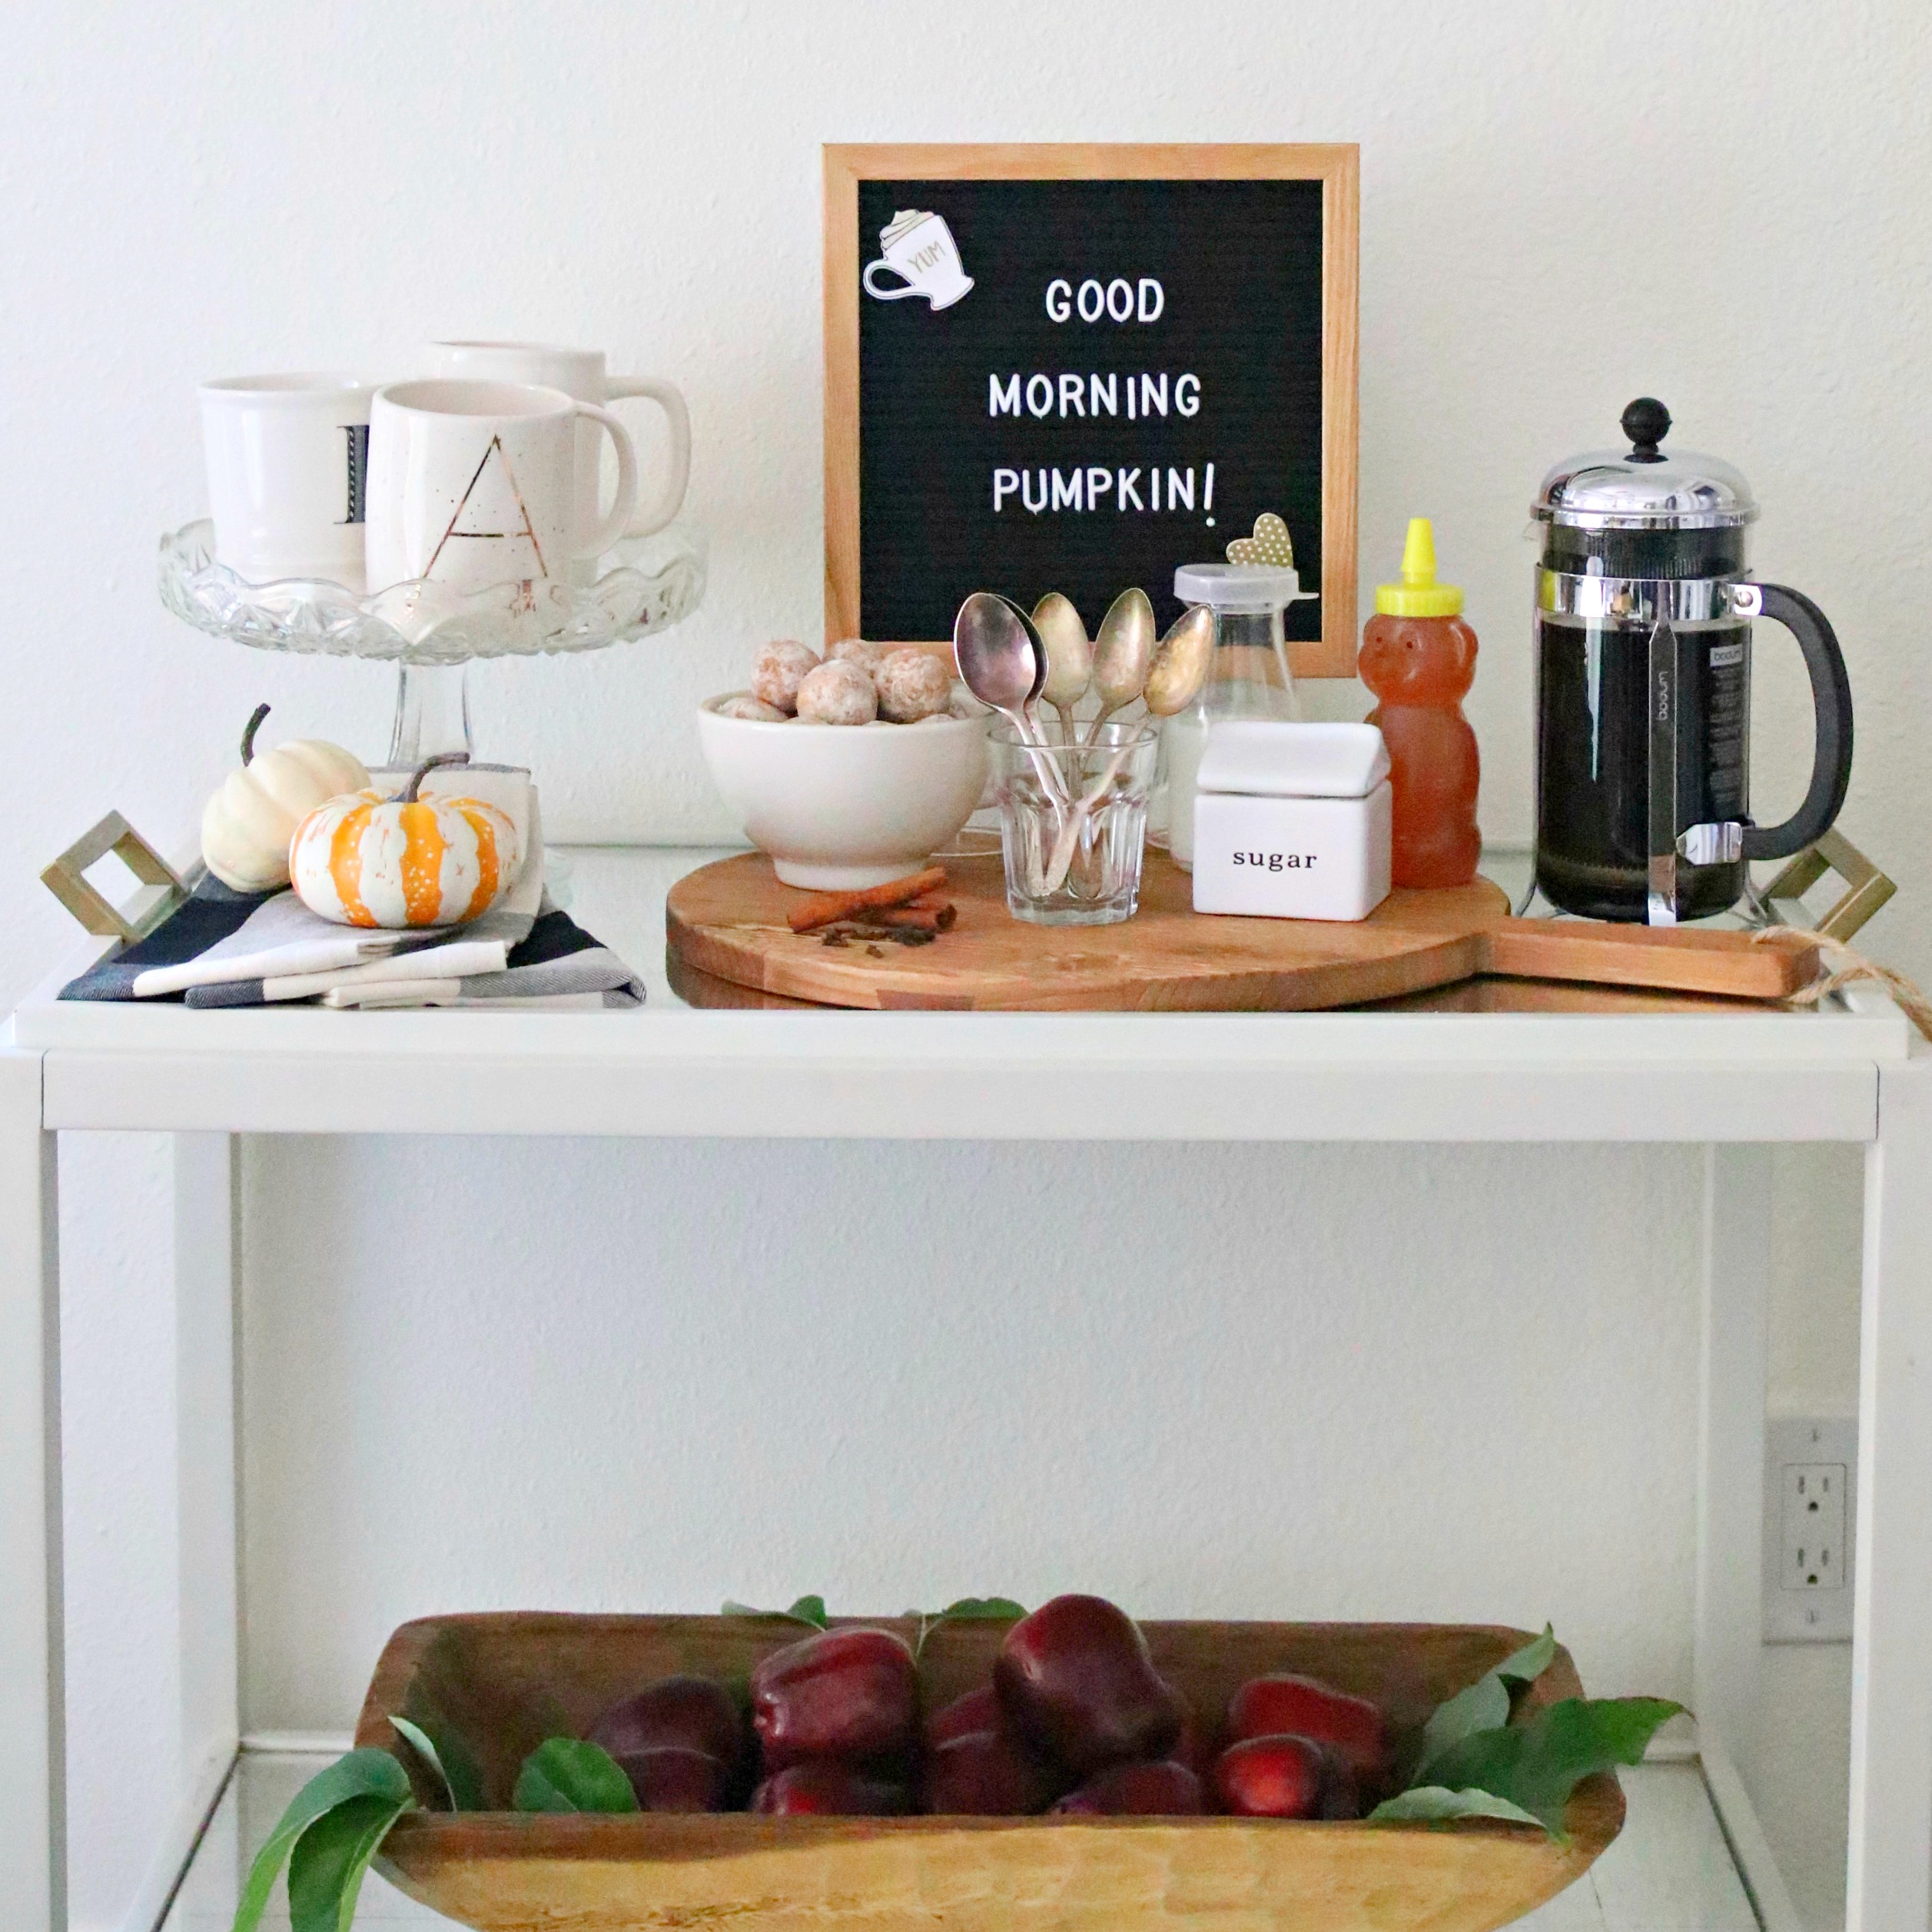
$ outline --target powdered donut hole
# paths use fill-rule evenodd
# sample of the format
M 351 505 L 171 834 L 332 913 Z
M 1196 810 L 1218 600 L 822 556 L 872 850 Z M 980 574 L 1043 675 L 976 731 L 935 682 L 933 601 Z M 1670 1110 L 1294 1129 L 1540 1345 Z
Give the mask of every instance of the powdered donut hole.
M 737 695 L 716 707 L 718 715 L 735 719 L 768 722 L 785 722 L 788 714 L 775 706 L 748 693 Z
M 820 663 L 819 658 L 805 645 L 795 640 L 778 640 L 765 645 L 755 661 L 751 681 L 752 695 L 788 715 L 796 710 L 799 687 L 805 676 Z
M 945 710 L 951 693 L 951 678 L 948 669 L 937 656 L 920 650 L 902 648 L 886 656 L 875 674 L 881 714 L 892 722 L 908 723 Z
M 851 662 L 858 665 L 875 679 L 879 666 L 890 652 L 888 646 L 858 638 L 848 638 L 834 643 L 826 652 L 827 662 Z
M 871 679 L 860 666 L 846 660 L 823 662 L 808 673 L 798 687 L 797 708 L 800 719 L 831 725 L 861 725 L 874 721 L 878 712 L 878 695 Z

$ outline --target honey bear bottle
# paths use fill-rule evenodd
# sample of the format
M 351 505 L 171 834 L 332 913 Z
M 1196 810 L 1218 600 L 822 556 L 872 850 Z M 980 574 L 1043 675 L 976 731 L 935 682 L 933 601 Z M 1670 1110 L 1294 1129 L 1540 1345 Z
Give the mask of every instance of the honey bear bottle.
M 1367 720 L 1382 729 L 1391 759 L 1393 793 L 1392 882 L 1398 888 L 1442 888 L 1467 884 L 1474 878 L 1482 843 L 1476 817 L 1480 768 L 1478 742 L 1459 706 L 1473 679 L 1479 640 L 1460 615 L 1464 599 L 1460 587 L 1437 583 L 1432 523 L 1425 517 L 1409 523 L 1399 583 L 1377 586 L 1375 615 L 1366 626 L 1358 667 L 1361 678 L 1380 701 Z

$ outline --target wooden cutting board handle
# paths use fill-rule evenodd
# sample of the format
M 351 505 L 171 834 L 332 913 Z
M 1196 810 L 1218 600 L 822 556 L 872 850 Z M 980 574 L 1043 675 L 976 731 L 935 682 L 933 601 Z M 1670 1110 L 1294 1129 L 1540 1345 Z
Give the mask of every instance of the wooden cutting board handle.
M 1817 947 L 1802 933 L 1775 931 L 1764 938 L 1743 932 L 1567 921 L 1511 919 L 1499 921 L 1486 931 L 1482 972 L 1501 976 L 1613 984 L 1762 1000 L 1785 999 L 1813 982 L 1819 969 Z

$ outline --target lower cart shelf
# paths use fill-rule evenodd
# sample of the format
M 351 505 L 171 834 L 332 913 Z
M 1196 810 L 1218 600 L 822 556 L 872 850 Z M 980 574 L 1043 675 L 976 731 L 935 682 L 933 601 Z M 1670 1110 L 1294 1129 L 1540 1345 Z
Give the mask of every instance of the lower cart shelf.
M 1526 1932 L 1758 1932 L 1758 1923 L 1733 1864 L 1698 1771 L 1694 1764 L 1652 1764 L 1620 1774 L 1629 1809 L 1624 1831 L 1582 1881 L 1518 1924 Z M 244 1756 L 224 1794 L 165 1921 L 164 1932 L 227 1932 L 248 1864 L 297 1788 L 330 1759 L 327 1757 L 253 1754 Z M 450 1921 L 407 1899 L 373 1874 L 364 1888 L 355 1923 L 359 1928 L 447 1927 Z M 264 1926 L 286 1932 L 289 1919 L 280 1889 Z

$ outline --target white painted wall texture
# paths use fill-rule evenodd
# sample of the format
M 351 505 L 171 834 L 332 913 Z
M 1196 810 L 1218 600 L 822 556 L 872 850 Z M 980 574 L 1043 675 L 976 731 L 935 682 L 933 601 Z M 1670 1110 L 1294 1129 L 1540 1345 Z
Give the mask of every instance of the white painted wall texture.
M 1868 939 L 1910 970 L 1932 971 L 1924 604 L 1932 26 L 1917 0 L 1699 8 L 1173 5 L 747 4 L 41 8 L 11 19 L 0 91 L 0 251 L 8 277 L 0 586 L 13 780 L 0 982 L 17 993 L 66 934 L 32 873 L 110 803 L 166 844 L 181 839 L 258 699 L 284 726 L 382 749 L 390 687 L 369 666 L 268 659 L 186 632 L 154 601 L 154 539 L 203 505 L 192 384 L 207 374 L 335 363 L 406 374 L 429 337 L 504 334 L 589 343 L 685 386 L 697 438 L 690 510 L 714 545 L 708 605 L 672 640 L 578 661 L 486 668 L 475 682 L 480 741 L 535 765 L 553 838 L 656 842 L 722 833 L 687 719 L 771 634 L 815 635 L 820 617 L 818 143 L 832 138 L 1356 139 L 1363 144 L 1362 576 L 1388 574 L 1408 515 L 1427 512 L 1484 644 L 1474 699 L 1491 835 L 1521 840 L 1529 825 L 1527 502 L 1548 463 L 1610 436 L 1632 394 L 1662 395 L 1686 444 L 1737 462 L 1764 502 L 1756 561 L 1832 613 L 1852 666 L 1860 745 L 1845 827 L 1904 887 Z M 1555 1617 L 1598 1686 L 1684 1689 L 1688 1628 L 1695 1169 L 1678 1153 L 645 1147 L 258 1144 L 246 1163 L 247 1706 L 257 1725 L 342 1725 L 389 1625 L 420 1610 L 514 1602 L 689 1607 L 807 1588 L 886 1609 L 963 1588 L 1101 1587 L 1148 1611 Z M 138 1217 L 165 1213 L 165 1173 L 151 1142 L 74 1150 L 70 1384 L 88 1439 L 74 1471 L 79 1924 L 109 1925 L 139 1865 L 165 1704 L 124 1634 L 158 1582 L 151 1531 L 160 1490 L 133 1442 L 154 1373 Z M 1808 1399 L 1849 1393 L 1847 1168 L 1785 1156 L 1778 1379 Z M 1758 805 L 1781 813 L 1803 783 L 1801 682 L 1774 637 L 1760 659 Z

